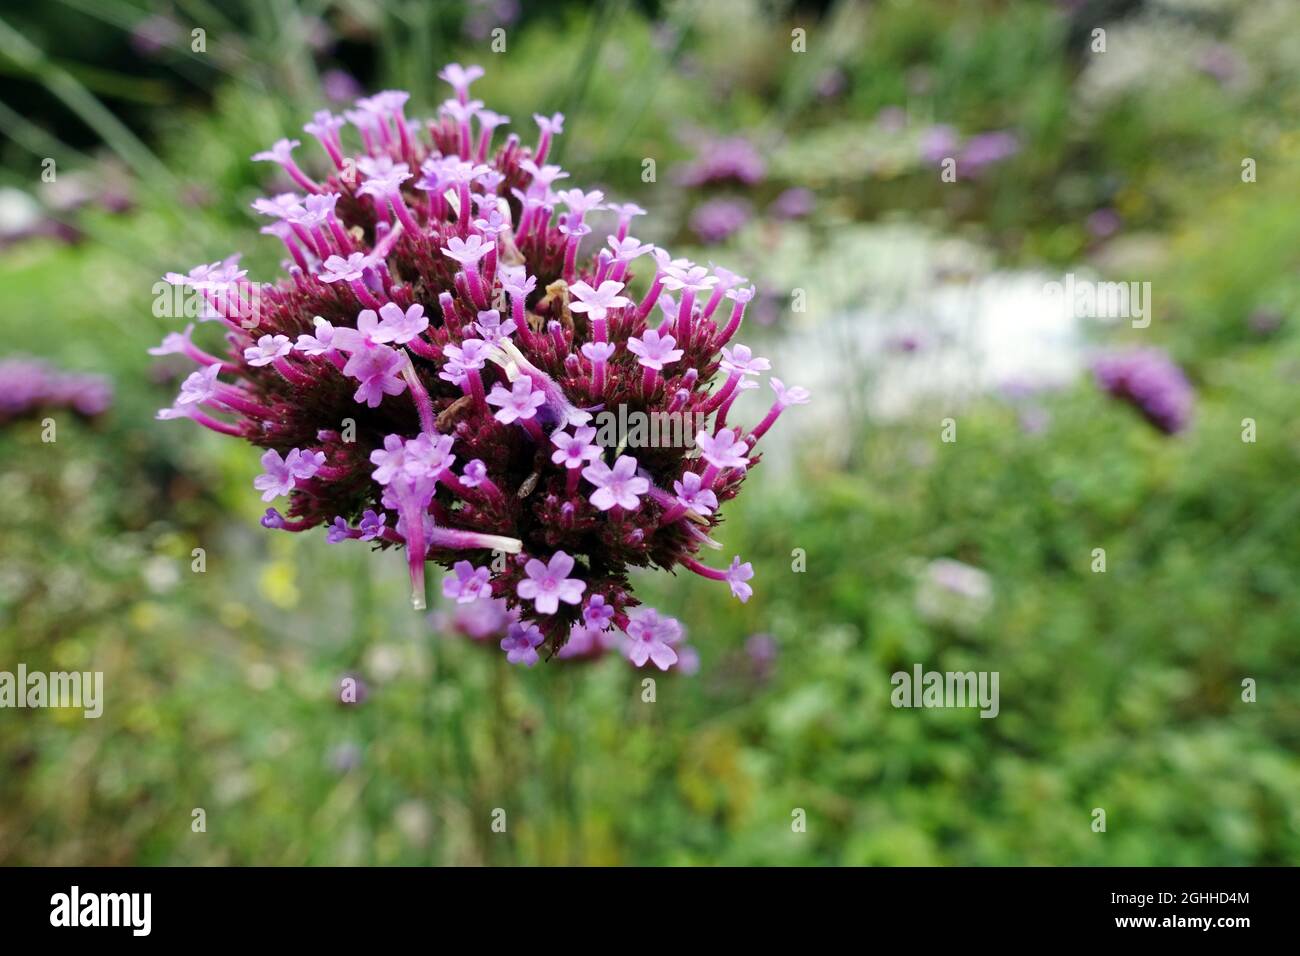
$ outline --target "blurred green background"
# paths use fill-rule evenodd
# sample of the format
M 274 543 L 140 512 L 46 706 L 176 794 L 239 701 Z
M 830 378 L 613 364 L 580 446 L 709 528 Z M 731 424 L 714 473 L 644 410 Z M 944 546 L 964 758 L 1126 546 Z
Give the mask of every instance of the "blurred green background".
M 0 333 L 1 351 L 112 379 L 114 406 L 89 421 L 59 409 L 0 424 L 0 670 L 103 670 L 107 701 L 98 721 L 60 710 L 0 710 L 0 862 L 11 864 L 1294 864 L 1300 861 L 1300 468 L 1300 339 L 1300 8 L 1290 0 L 605 3 L 53 0 L 0 14 Z M 488 68 L 474 92 L 531 142 L 533 112 L 568 114 L 559 156 L 575 183 L 648 208 L 639 237 L 749 275 L 764 293 L 741 337 L 815 398 L 784 416 L 744 495 L 726 507 L 722 543 L 755 564 L 755 597 L 744 605 L 694 575 L 643 575 L 637 592 L 684 622 L 701 661 L 695 674 L 636 672 L 620 659 L 522 669 L 408 608 L 400 557 L 261 529 L 254 449 L 152 415 L 172 399 L 179 367 L 145 353 L 178 323 L 151 315 L 157 277 L 242 250 L 252 278 L 272 277 L 280 253 L 247 206 L 268 187 L 267 170 L 248 159 L 349 89 L 410 88 L 418 116 L 448 95 L 434 74 L 451 60 Z M 1198 395 L 1192 427 L 1170 438 L 1094 387 L 1086 363 L 1098 347 L 1164 347 L 1186 371 Z M 1049 321 L 1041 287 L 1068 274 L 1152 282 L 1153 324 Z M 1000 714 L 892 708 L 890 673 L 925 669 L 1000 672 Z M 758 181 L 683 185 L 727 138 L 743 138 L 764 168 Z M 943 577 L 944 559 L 977 569 L 963 592 Z M 338 682 L 349 674 L 365 683 L 362 703 L 341 705 Z M 958 182 L 941 182 L 937 157 L 959 156 Z M 46 415 L 57 420 L 57 442 L 41 441 Z

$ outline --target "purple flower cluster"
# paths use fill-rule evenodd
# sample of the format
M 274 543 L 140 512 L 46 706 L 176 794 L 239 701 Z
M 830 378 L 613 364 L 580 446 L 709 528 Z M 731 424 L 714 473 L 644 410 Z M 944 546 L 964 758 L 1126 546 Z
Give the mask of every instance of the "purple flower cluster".
M 455 89 L 433 120 L 416 121 L 404 113 L 408 94 L 391 90 L 360 100 L 340 117 L 322 110 L 303 129 L 319 142 L 329 173 L 315 177 L 294 159 L 297 140 L 282 140 L 253 159 L 275 163 L 301 189 L 254 202 L 288 252 L 287 277 L 268 287 L 250 283 L 235 257 L 165 278 L 202 295 L 226 334 L 224 355 L 202 350 L 183 332 L 170 335 L 156 352 L 184 354 L 198 365 L 161 418 L 185 417 L 265 449 L 256 488 L 268 502 L 287 495 L 287 509 L 268 508 L 263 525 L 295 533 L 325 524 L 331 541 L 359 540 L 406 550 L 414 606 L 423 608 L 426 561 L 448 568 L 443 593 L 459 606 L 480 603 L 511 617 L 502 648 L 518 664 L 561 651 L 577 627 L 621 630 L 638 650 L 629 659 L 666 666 L 681 631 L 638 604 L 626 577 L 632 567 L 687 568 L 748 599 L 753 568 L 736 557 L 722 570 L 696 558 L 720 520 L 719 513 L 759 458 L 754 447 L 787 406 L 809 401 L 807 390 L 770 379 L 776 401 L 752 430 L 726 423 L 734 399 L 771 365 L 733 341 L 755 289 L 730 271 L 701 267 L 633 238 L 629 224 L 645 211 L 563 183 L 569 174 L 546 160 L 565 118 L 535 116 L 540 136 L 530 149 L 513 134 L 494 146 L 495 130 L 509 120 L 485 109 L 468 91 L 483 69 L 452 64 L 439 75 Z M 707 423 L 685 447 L 609 448 L 597 442 L 592 413 L 619 408 Z M 632 292 L 634 265 L 648 265 L 639 295 Z
M 958 174 L 965 177 L 978 177 L 990 167 L 1011 158 L 1020 151 L 1020 143 L 1018 137 L 1010 131 L 991 131 L 973 135 L 963 143 L 957 131 L 951 126 L 940 124 L 926 128 L 920 135 L 919 150 L 922 160 L 928 164 L 937 164 L 948 158 L 956 158 Z
M 1190 423 L 1195 399 L 1192 387 L 1182 370 L 1161 349 L 1147 348 L 1104 355 L 1094 361 L 1093 370 L 1097 383 L 1104 391 L 1133 405 L 1154 425 L 1167 434 L 1174 434 L 1184 429 Z
M 684 642 L 685 630 L 681 622 L 647 607 L 635 608 L 628 613 L 626 632 L 612 625 L 616 610 L 597 594 L 584 607 L 581 620 L 574 623 L 555 658 L 563 661 L 588 663 L 615 651 L 637 668 L 652 664 L 660 669 L 694 673 L 698 665 L 698 656 L 693 648 Z M 522 620 L 518 608 L 512 609 L 505 599 L 488 599 L 456 604 L 450 611 L 436 614 L 432 622 L 436 628 L 466 637 L 480 644 L 496 644 L 506 653 L 508 661 L 530 667 L 539 661 L 538 647 L 545 641 L 536 624 Z M 450 595 L 456 588 L 450 575 L 443 589 Z M 458 564 L 457 573 L 464 574 Z
M 33 359 L 7 359 L 0 362 L 0 423 L 51 410 L 68 409 L 78 415 L 89 418 L 100 415 L 111 406 L 113 394 L 109 380 L 99 376 L 61 372 Z
M 719 198 L 704 202 L 695 208 L 690 215 L 689 225 L 691 229 L 700 240 L 708 244 L 723 242 L 741 229 L 752 219 L 753 209 L 750 203 L 742 199 L 730 198 Z
M 766 173 L 766 165 L 761 155 L 752 143 L 742 138 L 735 137 L 712 140 L 704 144 L 696 158 L 681 168 L 678 173 L 678 181 L 685 186 L 696 187 L 726 183 L 732 183 L 744 186 L 752 186 L 762 181 Z

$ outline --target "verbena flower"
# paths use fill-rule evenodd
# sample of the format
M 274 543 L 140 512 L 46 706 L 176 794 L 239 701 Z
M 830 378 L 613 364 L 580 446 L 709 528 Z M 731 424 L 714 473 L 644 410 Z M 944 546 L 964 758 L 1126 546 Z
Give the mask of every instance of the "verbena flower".
M 106 412 L 112 403 L 113 391 L 109 381 L 98 376 L 63 372 L 37 360 L 21 358 L 0 360 L 0 423 L 58 409 L 68 409 L 81 417 L 92 418 Z M 188 339 L 188 328 L 185 334 L 173 333 L 168 350 L 159 354 L 181 351 Z
M 1147 348 L 1103 355 L 1094 361 L 1093 370 L 1098 385 L 1105 391 L 1132 404 L 1156 427 L 1167 434 L 1174 434 L 1184 429 L 1190 422 L 1195 399 L 1192 387 L 1182 370 L 1161 349 Z
M 320 151 L 284 139 L 257 158 L 280 165 L 301 191 L 255 202 L 289 252 L 288 276 L 255 287 L 234 257 L 167 278 L 204 296 L 207 319 L 224 325 L 225 351 L 203 352 L 186 332 L 171 334 L 157 351 L 187 356 L 198 365 L 163 418 L 184 417 L 262 448 L 264 472 L 255 485 L 267 501 L 287 496 L 287 507 L 267 509 L 265 527 L 296 533 L 324 525 L 329 540 L 405 550 L 415 607 L 423 607 L 425 562 L 446 568 L 443 593 L 460 608 L 486 606 L 493 632 L 512 661 L 527 665 L 558 652 L 579 628 L 588 651 L 632 641 L 634 661 L 669 667 L 681 624 L 638 606 L 627 577 L 632 567 L 685 568 L 723 583 L 741 600 L 749 599 L 752 567 L 737 558 L 724 570 L 695 559 L 760 456 L 754 446 L 787 406 L 807 400 L 807 391 L 772 381 L 778 400 L 753 430 L 726 422 L 735 397 L 771 366 L 734 341 L 755 290 L 733 273 L 676 259 L 628 234 L 640 206 L 608 203 L 601 192 L 555 187 L 569 175 L 546 161 L 564 118 L 538 116 L 536 146 L 498 132 L 506 121 L 469 96 L 481 68 L 451 65 L 442 74 L 455 93 L 431 120 L 414 122 L 405 115 L 406 94 L 390 91 L 360 100 L 340 118 L 321 111 L 304 127 Z M 611 449 L 595 427 L 592 414 L 621 407 L 638 414 L 678 414 L 698 446 Z

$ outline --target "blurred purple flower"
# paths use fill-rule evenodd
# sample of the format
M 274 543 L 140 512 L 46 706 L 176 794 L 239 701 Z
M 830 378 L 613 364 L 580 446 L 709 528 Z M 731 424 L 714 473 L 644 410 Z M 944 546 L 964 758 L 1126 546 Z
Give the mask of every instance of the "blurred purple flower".
M 1174 434 L 1186 428 L 1191 419 L 1195 398 L 1192 386 L 1181 369 L 1161 349 L 1147 348 L 1114 353 L 1100 357 L 1092 365 L 1098 386 L 1111 395 L 1133 404 L 1153 425 L 1167 434 Z

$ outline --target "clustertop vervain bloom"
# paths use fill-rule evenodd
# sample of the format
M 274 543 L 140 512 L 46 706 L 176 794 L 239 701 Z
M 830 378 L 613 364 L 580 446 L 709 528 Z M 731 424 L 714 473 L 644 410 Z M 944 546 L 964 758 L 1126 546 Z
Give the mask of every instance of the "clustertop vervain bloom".
M 1183 430 L 1190 422 L 1195 401 L 1195 394 L 1189 381 L 1179 366 L 1160 349 L 1146 348 L 1117 352 L 1101 356 L 1093 362 L 1093 371 L 1099 386 L 1113 396 L 1129 401 L 1156 427 L 1167 434 L 1174 434 Z
M 323 526 L 330 540 L 404 549 L 415 607 L 423 607 L 426 561 L 445 567 L 444 594 L 459 605 L 491 604 L 513 623 L 501 646 L 519 664 L 554 655 L 581 629 L 576 657 L 617 643 L 637 665 L 674 666 L 681 625 L 639 605 L 627 577 L 633 567 L 686 568 L 727 585 L 739 600 L 748 600 L 753 569 L 737 558 L 724 570 L 696 560 L 759 456 L 754 447 L 786 407 L 808 400 L 807 391 L 772 380 L 777 402 L 751 431 L 726 421 L 736 396 L 771 366 L 735 340 L 754 289 L 732 272 L 679 259 L 628 234 L 640 206 L 611 203 L 598 191 L 556 187 L 568 174 L 546 161 L 564 118 L 540 116 L 532 143 L 501 133 L 505 120 L 468 95 L 482 68 L 452 64 L 441 73 L 455 93 L 432 120 L 416 122 L 405 115 L 406 94 L 391 90 L 360 101 L 341 118 L 322 110 L 307 125 L 308 147 L 286 138 L 256 158 L 281 166 L 299 190 L 255 202 L 289 253 L 288 275 L 274 284 L 253 284 L 233 256 L 166 279 L 203 295 L 205 319 L 224 324 L 225 349 L 203 351 L 185 333 L 172 333 L 154 353 L 185 356 L 198 365 L 163 418 L 185 418 L 263 448 L 263 473 L 254 484 L 267 502 L 287 495 L 288 507 L 267 509 L 265 527 L 295 533 Z M 641 414 L 677 413 L 700 427 L 694 446 L 645 448 L 624 455 L 598 441 L 592 413 L 622 407 Z

